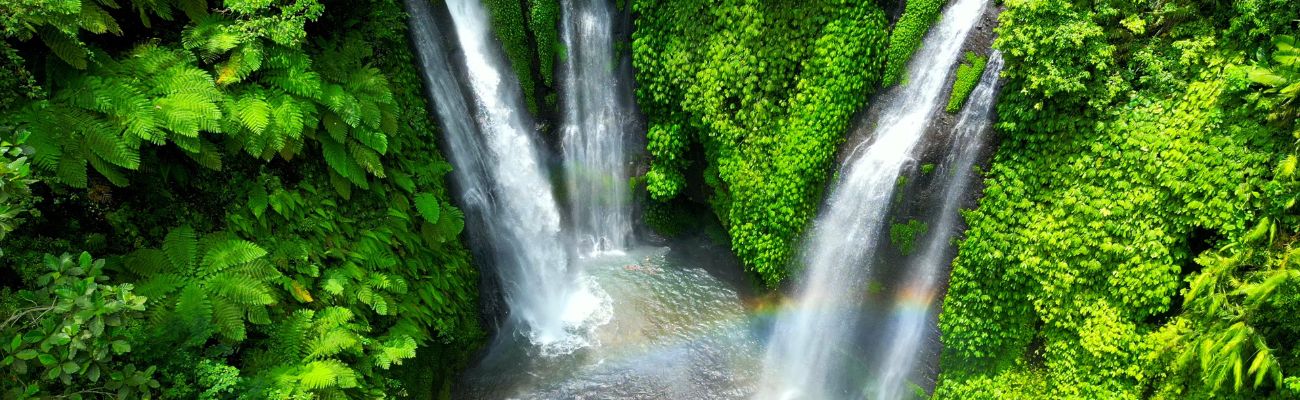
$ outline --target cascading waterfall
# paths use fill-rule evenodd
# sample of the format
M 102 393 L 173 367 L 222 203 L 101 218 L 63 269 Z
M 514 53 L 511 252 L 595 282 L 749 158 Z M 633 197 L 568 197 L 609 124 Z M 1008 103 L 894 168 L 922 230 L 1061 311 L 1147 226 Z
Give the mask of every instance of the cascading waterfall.
M 447 0 L 464 60 L 465 76 L 474 102 L 472 111 L 451 63 L 441 35 L 426 0 L 406 0 L 411 19 L 411 30 L 428 84 L 428 91 L 444 129 L 464 205 L 482 224 L 482 235 L 490 246 L 511 316 L 511 321 L 546 353 L 564 353 L 586 344 L 584 330 L 608 317 L 608 298 L 569 267 L 569 256 L 562 245 L 560 213 L 537 146 L 531 133 L 529 117 L 522 110 L 519 86 L 501 73 L 506 63 L 493 46 L 486 12 L 476 0 Z
M 627 88 L 617 75 L 611 7 L 605 0 L 565 0 L 561 2 L 563 15 L 561 34 L 567 49 L 567 56 L 562 68 L 562 85 L 560 93 L 563 109 L 562 147 L 574 236 L 583 254 L 625 250 L 632 231 L 625 153 L 628 146 L 625 122 L 629 114 L 626 110 Z
M 987 66 L 978 85 L 971 94 L 953 129 L 952 147 L 941 180 L 944 190 L 941 208 L 920 253 L 909 270 L 910 277 L 898 296 L 888 330 L 892 336 L 886 347 L 886 353 L 878 367 L 879 374 L 872 399 L 896 399 L 902 397 L 907 379 L 915 370 L 921 347 L 929 337 L 927 328 L 933 325 L 932 308 L 936 286 L 951 261 L 949 244 L 956 232 L 960 207 L 974 178 L 972 170 L 986 141 L 986 133 L 991 124 L 997 82 L 1002 66 L 1000 53 L 994 52 L 989 58 Z
M 929 32 L 908 68 L 909 83 L 883 97 L 883 108 L 869 143 L 855 149 L 815 224 L 801 255 L 805 270 L 795 297 L 794 311 L 777 319 L 764 363 L 764 377 L 757 397 L 776 399 L 865 397 L 864 388 L 854 386 L 855 379 L 841 376 L 853 351 L 843 351 L 854 335 L 856 320 L 853 312 L 859 308 L 865 291 L 865 277 L 883 226 L 900 171 L 911 158 L 910 154 L 926 131 L 949 72 L 957 60 L 965 38 L 982 15 L 987 0 L 955 0 Z

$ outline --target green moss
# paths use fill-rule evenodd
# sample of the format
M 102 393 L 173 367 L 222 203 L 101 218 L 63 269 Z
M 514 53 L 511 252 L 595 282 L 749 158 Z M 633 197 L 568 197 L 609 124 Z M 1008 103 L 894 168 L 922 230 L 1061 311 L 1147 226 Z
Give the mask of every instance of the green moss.
M 966 61 L 958 67 L 948 103 L 945 110 L 950 113 L 959 111 L 971 93 L 978 84 L 983 73 L 987 65 L 987 57 L 977 55 L 972 52 L 966 52 Z
M 890 227 L 890 240 L 895 249 L 904 255 L 909 255 L 913 251 L 915 240 L 927 232 L 928 228 L 927 224 L 920 220 L 916 219 L 911 219 L 904 223 L 894 222 Z

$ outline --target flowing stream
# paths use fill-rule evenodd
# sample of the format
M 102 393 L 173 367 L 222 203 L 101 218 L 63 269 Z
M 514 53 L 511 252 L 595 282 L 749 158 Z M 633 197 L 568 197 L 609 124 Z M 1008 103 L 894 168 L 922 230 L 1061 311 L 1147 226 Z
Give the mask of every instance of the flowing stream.
M 859 145 L 850 156 L 821 213 L 815 221 L 801 255 L 805 268 L 796 293 L 792 312 L 780 315 L 776 323 L 763 365 L 764 372 L 757 398 L 767 399 L 824 399 L 868 397 L 869 390 L 857 359 L 861 352 L 854 346 L 858 321 L 857 312 L 862 306 L 870 265 L 886 221 L 897 178 L 929 126 L 950 71 L 969 32 L 982 16 L 987 0 L 954 0 L 930 30 L 908 67 L 908 83 L 877 100 L 883 108 L 871 136 L 872 140 Z
M 950 241 L 958 232 L 959 209 L 965 201 L 971 183 L 979 178 L 971 172 L 987 142 L 986 134 L 992 122 L 997 82 L 1002 66 L 1000 53 L 994 52 L 990 57 L 979 83 L 970 95 L 953 129 L 952 142 L 940 181 L 944 190 L 939 211 L 921 247 L 921 252 L 912 260 L 907 281 L 896 297 L 887 331 L 892 336 L 885 347 L 885 354 L 877 368 L 878 376 L 872 399 L 897 399 L 905 396 L 907 379 L 922 379 L 917 374 L 918 364 L 928 340 L 937 337 L 937 333 L 926 328 L 935 326 L 933 304 L 940 281 L 952 260 Z
M 411 17 L 412 33 L 438 118 L 442 123 L 463 203 L 480 225 L 478 236 L 489 244 L 495 268 L 514 326 L 504 328 L 524 334 L 546 354 L 566 353 L 587 345 L 590 329 L 609 319 L 609 298 L 577 269 L 570 269 L 570 258 L 561 236 L 561 216 L 528 115 L 524 113 L 518 83 L 501 71 L 508 70 L 492 35 L 485 10 L 477 0 L 450 0 L 446 2 L 463 60 L 464 86 L 459 79 L 429 5 L 426 0 L 407 0 L 406 4 Z
M 625 155 L 629 147 L 627 131 L 629 88 L 618 74 L 613 35 L 613 10 L 607 0 L 562 0 L 561 38 L 568 51 L 562 66 L 562 144 L 572 226 L 578 250 L 584 254 L 624 251 L 632 234 L 630 196 L 627 181 L 630 174 Z

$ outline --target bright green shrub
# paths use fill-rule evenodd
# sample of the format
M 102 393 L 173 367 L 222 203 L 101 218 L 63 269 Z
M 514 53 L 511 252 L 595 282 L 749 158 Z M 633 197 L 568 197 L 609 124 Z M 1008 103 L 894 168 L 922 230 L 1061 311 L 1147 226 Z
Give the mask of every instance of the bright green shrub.
M 1198 2 L 1171 2 L 1156 10 L 1144 3 L 1007 0 L 995 46 L 1006 56 L 1005 87 L 997 103 L 1001 144 L 989 168 L 980 207 L 965 214 L 970 227 L 959 247 L 940 321 L 945 346 L 936 398 L 1154 398 L 1293 397 L 1286 372 L 1297 362 L 1294 310 L 1300 308 L 1283 254 L 1289 253 L 1296 219 L 1290 210 L 1298 190 L 1285 184 L 1290 163 L 1277 151 L 1293 147 L 1292 124 L 1267 117 L 1278 109 L 1252 92 L 1243 59 L 1272 45 L 1250 32 L 1280 27 L 1260 14 L 1297 12 L 1300 5 L 1272 2 L 1209 5 Z
M 952 113 L 959 111 L 970 94 L 978 84 L 987 64 L 987 57 L 968 52 L 966 55 L 966 61 L 958 67 L 950 94 L 950 98 L 945 109 L 947 112 Z
M 942 0 L 908 0 L 902 14 L 891 30 L 885 56 L 887 62 L 883 74 L 882 84 L 887 86 L 899 83 L 902 79 L 912 55 L 920 46 L 930 27 L 938 17 L 941 9 L 946 2 Z
M 632 2 L 633 11 L 638 13 L 632 46 L 633 62 L 638 72 L 638 100 L 649 119 L 648 148 L 653 160 L 645 179 L 652 198 L 663 202 L 679 194 L 686 184 L 686 153 L 693 142 L 702 146 L 709 165 L 705 166 L 704 180 L 713 190 L 711 205 L 730 233 L 733 248 L 747 267 L 773 286 L 784 278 L 792 244 L 813 215 L 837 147 L 852 116 L 879 81 L 885 30 L 884 14 L 874 4 L 839 1 L 821 1 L 780 4 L 740 0 L 714 4 L 692 1 L 644 1 Z

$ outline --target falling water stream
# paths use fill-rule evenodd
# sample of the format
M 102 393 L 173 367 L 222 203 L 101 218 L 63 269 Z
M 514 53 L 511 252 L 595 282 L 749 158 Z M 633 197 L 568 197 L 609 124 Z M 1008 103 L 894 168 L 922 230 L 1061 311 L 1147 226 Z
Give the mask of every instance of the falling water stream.
M 978 84 L 969 97 L 953 129 L 952 142 L 944 168 L 940 172 L 940 187 L 944 188 L 937 216 L 921 246 L 921 251 L 912 261 L 908 269 L 908 278 L 897 296 L 886 332 L 891 335 L 885 346 L 885 355 L 877 367 L 877 376 L 872 399 L 895 399 L 904 397 L 906 384 L 909 379 L 922 379 L 917 375 L 918 362 L 928 341 L 938 336 L 930 328 L 935 325 L 933 307 L 937 286 L 951 261 L 951 241 L 958 229 L 959 209 L 964 202 L 971 183 L 978 178 L 971 172 L 987 141 L 985 136 L 991 125 L 997 82 L 1002 66 L 1000 53 L 994 52 L 990 57 Z
M 764 363 L 762 386 L 757 397 L 767 399 L 830 399 L 867 397 L 866 374 L 853 367 L 860 351 L 854 346 L 858 319 L 855 314 L 862 306 L 868 273 L 896 186 L 896 180 L 906 163 L 912 161 L 912 152 L 928 128 L 951 69 L 969 32 L 982 16 L 987 0 L 954 0 L 931 30 L 908 66 L 909 82 L 878 100 L 883 107 L 869 142 L 863 142 L 850 156 L 821 213 L 815 221 L 801 255 L 805 270 L 800 278 L 793 311 L 777 319 Z
M 502 73 L 506 62 L 494 45 L 486 12 L 477 0 L 450 0 L 446 2 L 463 56 L 463 70 L 467 85 L 461 85 L 429 5 L 425 0 L 406 0 L 412 21 L 412 31 L 435 108 L 444 129 L 463 203 L 482 225 L 481 235 L 490 245 L 495 270 L 509 308 L 511 328 L 528 337 L 545 354 L 566 353 L 587 345 L 590 329 L 609 319 L 609 298 L 577 269 L 570 269 L 570 258 L 561 236 L 561 217 L 529 119 L 523 109 L 518 84 Z
M 613 13 L 612 4 L 605 0 L 562 0 L 561 36 L 567 52 L 562 68 L 562 145 L 571 219 L 576 243 L 581 253 L 625 251 L 632 232 L 630 198 L 627 182 L 630 172 L 624 158 L 629 146 L 627 132 L 629 88 L 618 74 L 612 28 Z

